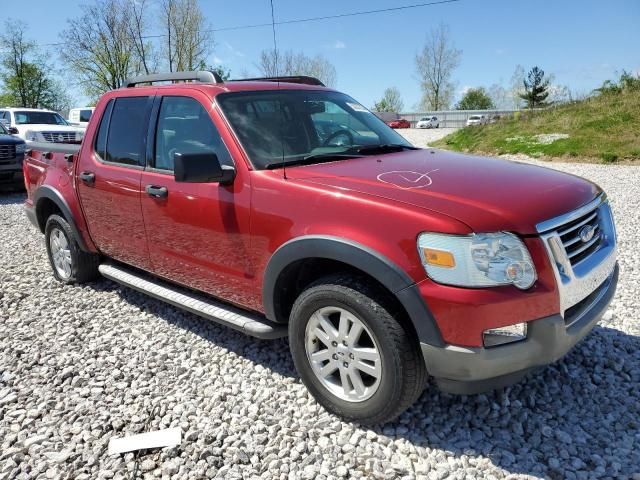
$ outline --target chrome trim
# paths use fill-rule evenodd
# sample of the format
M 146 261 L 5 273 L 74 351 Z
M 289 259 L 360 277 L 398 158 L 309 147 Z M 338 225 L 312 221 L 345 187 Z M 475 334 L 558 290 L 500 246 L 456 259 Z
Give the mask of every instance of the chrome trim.
M 578 255 L 586 250 L 590 247 L 595 243 L 601 239 L 601 234 L 597 234 L 590 240 L 586 243 L 585 243 L 577 249 L 567 255 L 569 259 L 570 259 Z
M 603 192 L 592 201 L 576 210 L 542 222 L 536 225 L 536 229 L 540 234 L 557 228 L 574 220 L 599 207 L 601 204 L 606 202 L 607 198 L 606 194 Z
M 604 283 L 599 286 L 600 291 L 598 293 L 589 303 L 584 305 L 581 309 L 580 313 L 575 316 L 571 321 L 566 323 L 566 328 L 570 327 L 581 320 L 593 307 L 595 305 L 601 301 L 603 297 L 607 294 L 613 277 L 613 273 L 607 277 Z
M 594 211 L 593 214 L 579 223 L 573 226 L 558 232 L 558 236 L 563 236 L 583 226 L 591 221 L 598 216 L 596 211 Z
M 544 232 L 540 236 L 544 244 L 553 268 L 560 299 L 560 314 L 564 317 L 565 311 L 583 300 L 596 290 L 614 271 L 617 259 L 617 242 L 614 222 L 610 207 L 605 195 L 602 194 L 592 202 L 572 212 L 538 224 L 537 229 Z M 561 229 L 562 225 L 588 214 L 591 210 L 598 210 L 599 215 L 598 224 L 599 234 L 587 244 L 580 251 L 572 252 L 571 257 L 576 255 L 598 241 L 598 247 L 586 257 L 573 265 L 560 237 L 563 233 Z

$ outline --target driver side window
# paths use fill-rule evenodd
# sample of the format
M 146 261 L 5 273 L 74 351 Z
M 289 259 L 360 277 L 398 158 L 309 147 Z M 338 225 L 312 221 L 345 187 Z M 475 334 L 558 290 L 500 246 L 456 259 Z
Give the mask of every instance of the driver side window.
M 164 96 L 162 100 L 158 116 L 156 131 L 154 162 L 153 168 L 169 172 L 174 171 L 174 153 L 215 153 L 222 165 L 233 165 L 230 155 L 217 130 L 203 106 L 193 98 L 173 96 Z

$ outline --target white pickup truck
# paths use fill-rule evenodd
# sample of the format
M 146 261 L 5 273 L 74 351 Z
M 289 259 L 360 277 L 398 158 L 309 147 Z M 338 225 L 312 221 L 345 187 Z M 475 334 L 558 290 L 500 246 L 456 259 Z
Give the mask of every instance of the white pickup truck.
M 0 108 L 0 119 L 7 128 L 25 141 L 38 142 L 69 143 L 80 143 L 84 135 L 84 128 L 71 126 L 61 115 L 53 111 L 43 109 L 21 108 Z

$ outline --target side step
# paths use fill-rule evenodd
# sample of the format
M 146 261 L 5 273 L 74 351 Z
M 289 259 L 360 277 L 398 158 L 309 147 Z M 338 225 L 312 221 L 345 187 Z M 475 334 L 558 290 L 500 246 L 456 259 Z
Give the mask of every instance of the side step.
M 250 313 L 196 293 L 141 273 L 123 266 L 106 263 L 99 266 L 100 273 L 105 277 L 182 309 L 255 337 L 263 339 L 273 339 L 286 337 L 288 333 L 286 325 L 276 324 L 257 314 Z

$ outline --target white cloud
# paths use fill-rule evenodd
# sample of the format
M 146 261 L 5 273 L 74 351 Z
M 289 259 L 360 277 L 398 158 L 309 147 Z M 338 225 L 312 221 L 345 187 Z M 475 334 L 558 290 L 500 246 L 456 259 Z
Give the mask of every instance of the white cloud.
M 241 57 L 245 57 L 245 54 L 242 52 L 234 48 L 229 42 L 225 41 L 223 43 L 228 50 L 236 56 Z
M 213 57 L 213 61 L 215 65 L 220 65 L 224 63 L 222 59 L 219 57 L 215 55 Z
M 459 92 L 460 94 L 460 96 L 464 96 L 470 90 L 474 88 L 475 87 L 471 86 L 466 85 L 462 87 Z
M 507 50 L 503 48 L 499 48 L 495 50 L 495 53 L 498 55 L 504 55 L 507 51 Z
M 345 49 L 346 47 L 346 43 L 340 40 L 336 40 L 336 41 L 333 46 L 336 49 Z

